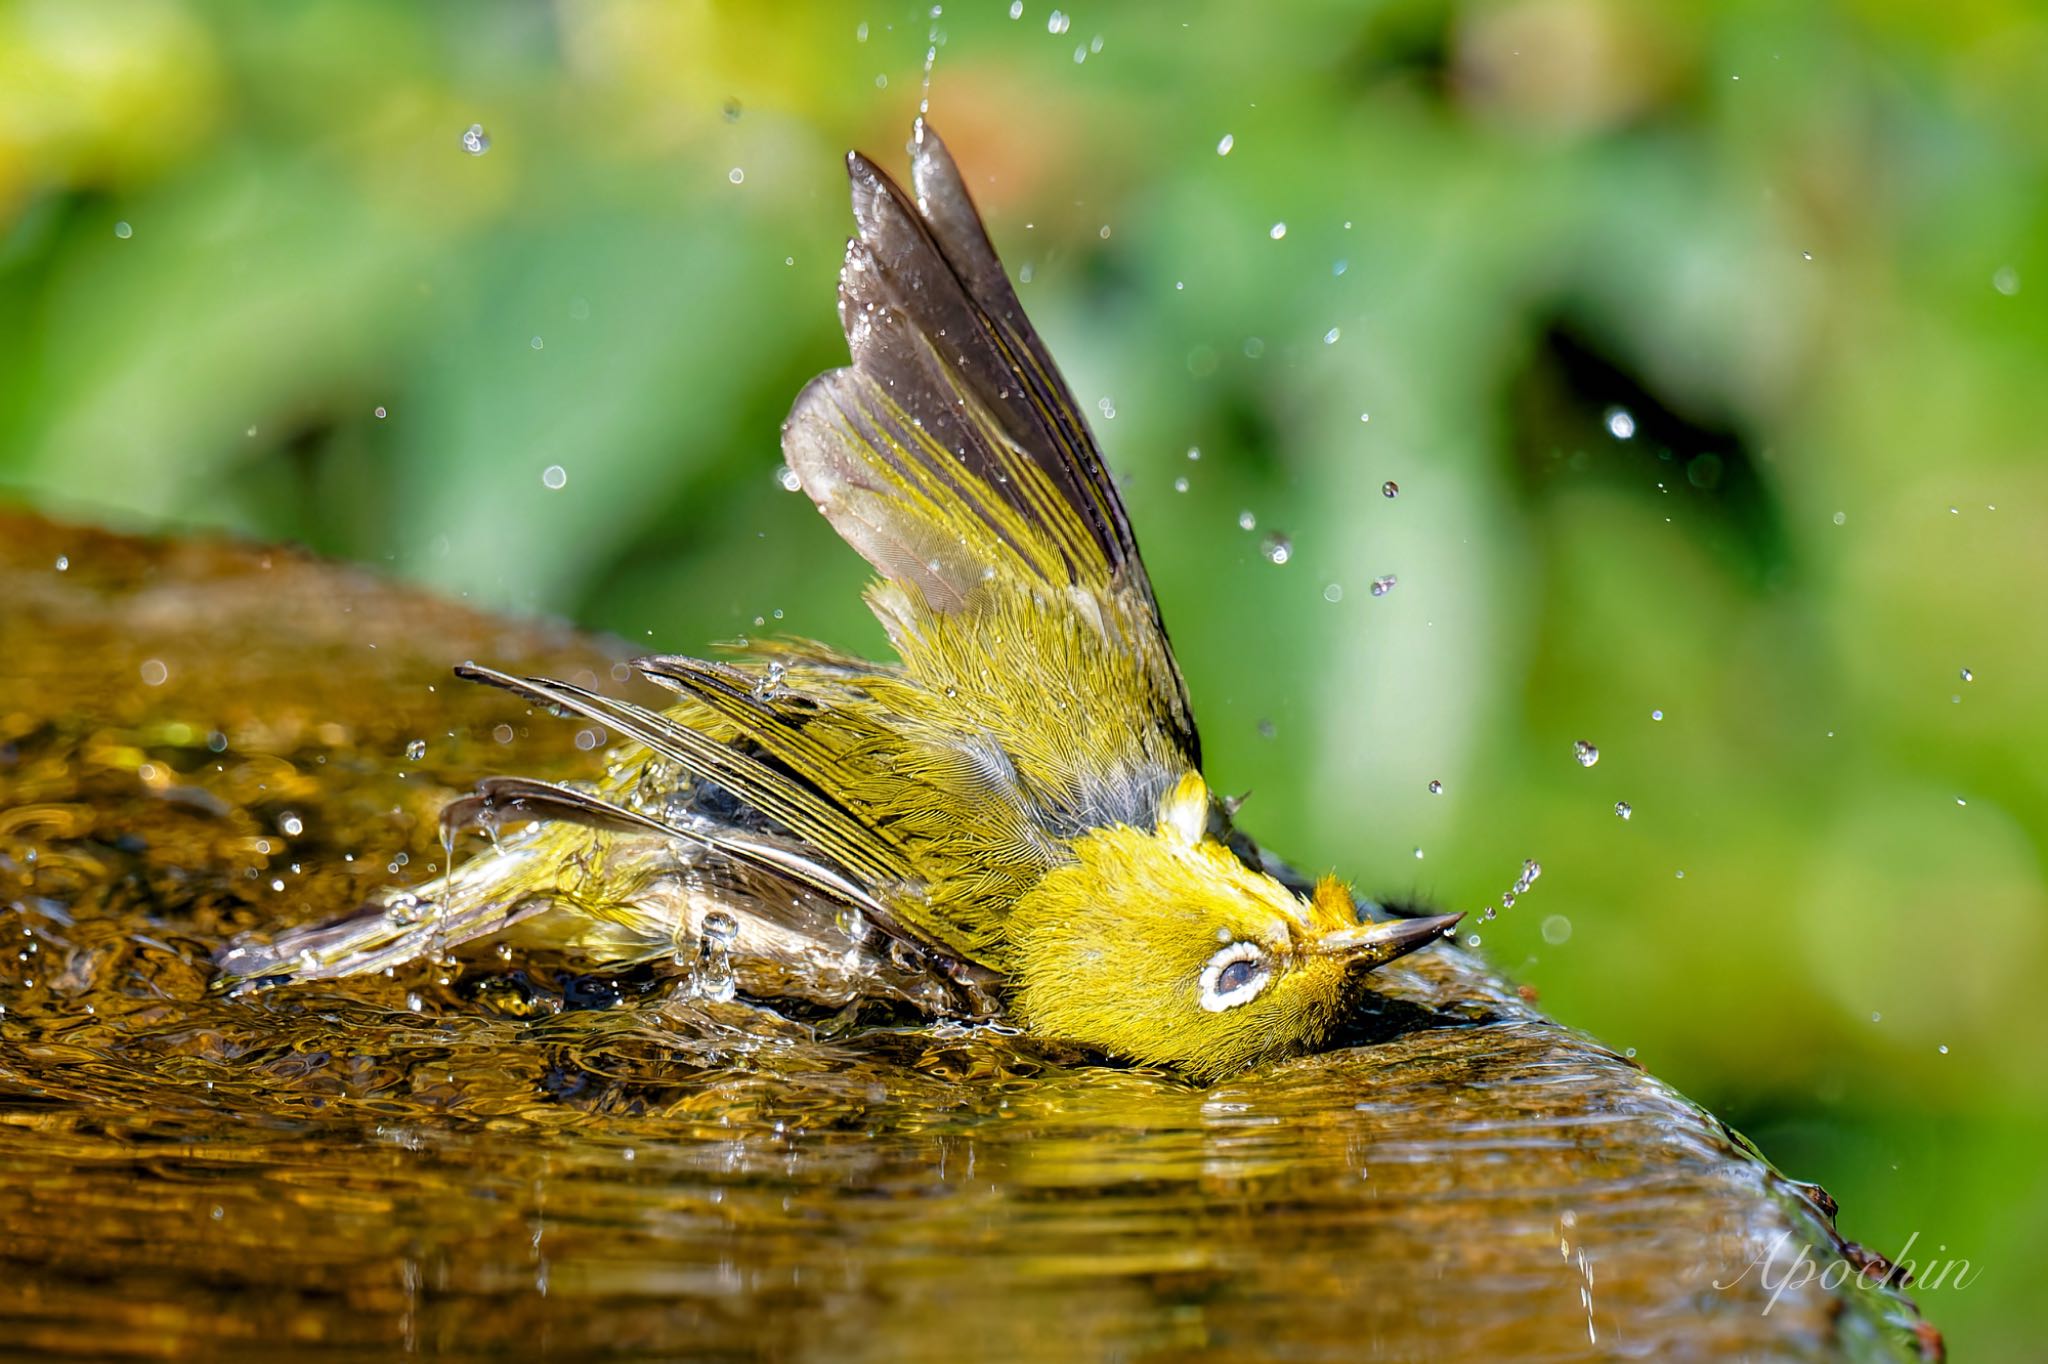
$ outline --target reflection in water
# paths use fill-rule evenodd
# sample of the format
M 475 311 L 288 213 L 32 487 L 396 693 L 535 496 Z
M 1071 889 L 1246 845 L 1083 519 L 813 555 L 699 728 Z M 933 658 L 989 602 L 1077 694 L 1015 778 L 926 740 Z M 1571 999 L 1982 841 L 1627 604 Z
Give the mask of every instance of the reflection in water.
M 432 876 L 438 804 L 482 774 L 509 766 L 573 777 L 597 760 L 545 722 L 514 752 L 493 732 L 529 719 L 509 697 L 441 685 L 446 658 L 489 653 L 567 675 L 604 665 L 571 639 L 511 628 L 329 568 L 210 546 L 156 547 L 14 519 L 4 529 L 0 747 L 0 1333 L 28 1352 L 271 1356 L 285 1346 L 367 1351 L 824 1357 L 1581 1357 L 1586 1353 L 1890 1358 L 1906 1308 L 1881 1291 L 1788 1291 L 1769 1315 L 1757 1276 L 1718 1291 L 1788 1231 L 1825 1260 L 1837 1252 L 1818 1206 L 1634 1064 L 1538 1017 L 1468 959 L 1442 949 L 1386 972 L 1382 999 L 1349 1049 L 1264 1069 L 1209 1089 L 1044 1049 L 1002 1029 L 781 1018 L 664 963 L 598 980 L 562 960 L 477 949 L 458 964 L 228 1000 L 208 993 L 212 949 L 247 927 L 330 918 L 402 872 Z M 163 683 L 142 680 L 135 658 L 166 660 Z

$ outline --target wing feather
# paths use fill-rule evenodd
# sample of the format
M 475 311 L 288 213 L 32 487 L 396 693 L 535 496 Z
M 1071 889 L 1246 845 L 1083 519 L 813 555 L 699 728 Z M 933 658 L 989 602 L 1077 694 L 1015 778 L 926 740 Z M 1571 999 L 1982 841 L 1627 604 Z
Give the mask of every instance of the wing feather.
M 951 156 L 920 120 L 913 149 L 915 200 L 858 152 L 847 159 L 858 235 L 849 245 L 841 275 L 840 314 L 854 363 L 815 379 L 800 395 L 784 428 L 784 453 L 805 490 L 846 540 L 894 586 L 911 591 L 908 618 L 899 601 L 877 597 L 875 607 L 900 644 L 919 610 L 947 616 L 985 609 L 989 582 L 1046 584 L 1049 609 L 1073 611 L 1096 625 L 1112 617 L 1150 636 L 1132 652 L 1146 668 L 1149 711 L 1193 764 L 1199 765 L 1199 745 L 1183 685 L 1121 499 L 1066 383 L 1023 312 Z

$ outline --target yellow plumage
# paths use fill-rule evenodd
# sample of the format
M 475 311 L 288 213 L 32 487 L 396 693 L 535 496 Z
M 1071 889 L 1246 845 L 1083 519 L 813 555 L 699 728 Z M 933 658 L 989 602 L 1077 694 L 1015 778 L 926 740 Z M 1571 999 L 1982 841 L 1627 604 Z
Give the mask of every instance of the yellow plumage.
M 859 235 L 848 246 L 839 304 L 854 363 L 807 386 L 784 428 L 784 451 L 806 494 L 881 575 L 868 594 L 900 661 L 871 664 L 801 640 L 770 643 L 737 663 L 654 657 L 635 666 L 678 698 L 659 713 L 556 681 L 466 667 L 460 671 L 600 722 L 629 742 L 604 784 L 584 791 L 516 779 L 490 780 L 447 812 L 453 822 L 538 821 L 429 888 L 420 910 L 395 895 L 348 920 L 230 949 L 221 962 L 229 980 L 346 975 L 510 929 L 612 961 L 670 955 L 751 996 L 837 1002 L 867 994 L 967 1017 L 1008 1011 L 1035 1033 L 1207 1077 L 1324 1042 L 1354 999 L 1362 971 L 1428 941 L 1449 919 L 1364 924 L 1349 893 L 1331 880 L 1305 894 L 1276 878 L 1203 784 L 1193 716 L 1128 521 L 1083 419 L 1015 297 L 944 146 L 920 123 L 914 148 L 914 201 L 863 157 L 849 157 Z

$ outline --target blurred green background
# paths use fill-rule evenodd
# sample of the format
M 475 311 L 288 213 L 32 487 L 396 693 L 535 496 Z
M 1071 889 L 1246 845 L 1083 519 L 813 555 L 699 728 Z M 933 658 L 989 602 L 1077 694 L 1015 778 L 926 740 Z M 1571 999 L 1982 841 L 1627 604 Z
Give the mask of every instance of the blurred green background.
M 0 492 L 67 518 L 290 539 L 510 611 L 560 613 L 651 648 L 688 650 L 762 626 L 879 648 L 857 596 L 866 569 L 776 477 L 778 423 L 805 378 L 844 359 L 831 296 L 848 217 L 838 155 L 856 144 L 895 168 L 930 65 L 929 106 L 1120 476 L 1199 710 L 1216 785 L 1253 794 L 1244 822 L 1293 859 L 1452 908 L 1494 905 L 1529 856 L 1544 879 L 1479 936 L 1550 1011 L 1640 1058 L 1842 1201 L 1844 1233 L 1893 1255 L 1971 1261 L 1970 1279 L 1921 1294 L 1962 1358 L 2014 1358 L 2038 1345 L 2034 1274 L 2048 1243 L 2048 1028 L 2030 1002 L 2044 975 L 2048 605 L 2048 21 L 2024 0 L 1725 4 L 1579 0 L 1052 8 L 1041 0 L 905 5 L 14 2 L 0 8 Z

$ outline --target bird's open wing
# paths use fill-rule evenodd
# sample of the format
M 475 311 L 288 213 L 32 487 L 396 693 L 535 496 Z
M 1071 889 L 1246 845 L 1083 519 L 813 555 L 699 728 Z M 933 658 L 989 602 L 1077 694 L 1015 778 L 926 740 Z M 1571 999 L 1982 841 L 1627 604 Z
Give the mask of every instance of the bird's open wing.
M 989 583 L 1043 582 L 1049 608 L 1074 610 L 1101 629 L 1140 630 L 1150 637 L 1118 643 L 1142 661 L 1153 716 L 1191 763 L 1198 766 L 1198 742 L 1188 702 L 1125 511 L 1073 396 L 1028 321 L 950 156 L 935 134 L 920 120 L 913 147 L 914 200 L 863 155 L 848 159 L 858 236 L 849 242 L 840 283 L 840 309 L 854 364 L 815 379 L 799 396 L 784 430 L 784 451 L 803 488 L 844 538 L 919 609 L 944 614 L 976 611 L 989 603 Z

